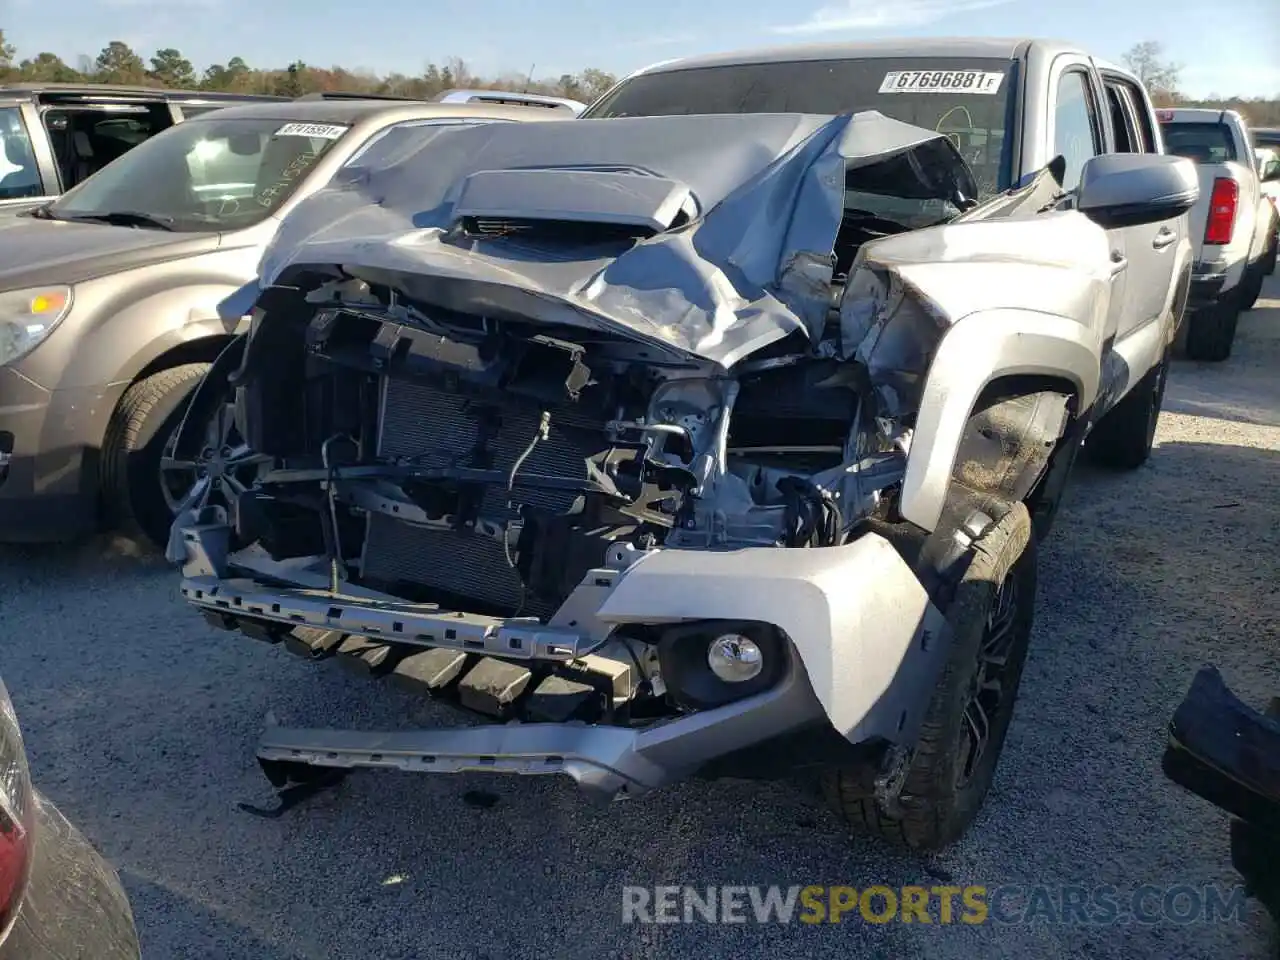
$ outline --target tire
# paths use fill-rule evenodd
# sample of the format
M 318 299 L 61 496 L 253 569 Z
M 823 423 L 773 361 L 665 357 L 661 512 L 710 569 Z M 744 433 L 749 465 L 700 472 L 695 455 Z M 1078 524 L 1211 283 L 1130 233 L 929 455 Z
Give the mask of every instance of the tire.
M 1090 458 L 1095 462 L 1110 469 L 1135 470 L 1147 461 L 1152 450 L 1157 423 L 1162 407 L 1170 362 L 1167 353 L 1163 360 L 1145 376 L 1112 410 L 1108 411 L 1089 434 L 1086 443 Z
M 1189 359 L 1207 362 L 1222 362 L 1230 357 L 1240 313 L 1239 301 L 1233 291 L 1212 305 L 1199 309 L 1189 314 L 1187 322 L 1186 354 Z
M 1268 251 L 1264 257 L 1262 271 L 1264 275 L 1269 276 L 1273 275 L 1276 270 L 1278 257 L 1280 257 L 1280 233 L 1275 233 L 1272 236 Z
M 1253 308 L 1260 297 L 1266 272 L 1266 255 L 1257 262 L 1247 266 L 1243 275 L 1239 293 L 1239 311 L 1247 311 Z
M 125 393 L 113 414 L 105 437 L 102 458 L 102 495 L 105 516 L 112 527 L 129 538 L 164 550 L 174 514 L 166 502 L 161 486 L 161 459 L 165 446 L 181 422 L 189 398 L 209 368 L 207 363 L 191 363 L 163 370 L 133 384 Z
M 954 631 L 950 654 L 930 703 L 914 753 L 911 757 L 900 799 L 901 818 L 888 817 L 868 789 L 865 768 L 835 769 L 824 777 L 824 792 L 839 816 L 856 832 L 873 834 L 916 850 L 939 850 L 960 838 L 976 818 L 991 784 L 1012 716 L 1028 649 L 1033 618 L 1036 582 L 1036 544 L 1030 516 L 1024 504 L 1016 504 L 1009 514 L 981 537 L 971 564 L 945 614 Z M 990 618 L 1005 628 L 1000 648 L 1004 662 L 998 670 L 1002 694 L 988 719 L 985 747 L 977 756 L 963 748 L 970 744 L 968 715 L 985 668 L 989 666 Z

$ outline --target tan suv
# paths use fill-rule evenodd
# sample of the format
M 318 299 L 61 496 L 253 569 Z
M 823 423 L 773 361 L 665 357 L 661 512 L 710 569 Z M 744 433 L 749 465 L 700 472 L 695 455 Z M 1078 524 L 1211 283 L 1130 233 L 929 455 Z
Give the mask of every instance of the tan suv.
M 0 541 L 64 540 L 92 530 L 103 517 L 127 532 L 163 544 L 176 512 L 236 492 L 253 465 L 227 420 L 215 413 L 207 426 L 207 442 L 198 456 L 182 461 L 164 455 L 187 399 L 214 359 L 236 339 L 239 329 L 218 319 L 217 303 L 254 277 L 261 254 L 289 210 L 365 150 L 395 150 L 397 127 L 564 119 L 564 111 L 534 106 L 435 103 L 339 96 L 228 107 L 184 121 L 148 139 L 58 199 L 18 216 L 0 218 Z
M 284 101 L 288 98 L 261 95 L 175 90 L 109 84 L 25 83 L 0 85 L 0 215 L 13 214 L 47 201 L 70 189 L 136 145 L 182 121 L 219 108 L 240 103 Z

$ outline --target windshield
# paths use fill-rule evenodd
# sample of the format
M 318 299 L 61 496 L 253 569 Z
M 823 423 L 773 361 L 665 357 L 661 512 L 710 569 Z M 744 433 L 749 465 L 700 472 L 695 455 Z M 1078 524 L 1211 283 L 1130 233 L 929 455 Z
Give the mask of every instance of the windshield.
M 919 58 L 774 62 L 705 67 L 640 74 L 622 83 L 583 116 L 592 118 L 687 114 L 791 112 L 836 115 L 873 109 L 900 121 L 944 133 L 954 142 L 975 174 L 983 197 L 1000 191 L 1009 185 L 1006 131 L 1010 102 L 1010 60 Z
M 300 123 L 264 118 L 219 118 L 215 111 L 206 117 L 185 121 L 137 146 L 64 195 L 49 208 L 49 215 L 58 219 L 93 219 L 186 231 L 220 231 L 244 228 L 261 221 L 284 204 L 320 159 L 350 128 L 342 125 Z
M 1237 160 L 1233 138 L 1227 125 L 1215 122 L 1165 122 L 1160 125 L 1167 152 L 1200 163 L 1219 163 Z

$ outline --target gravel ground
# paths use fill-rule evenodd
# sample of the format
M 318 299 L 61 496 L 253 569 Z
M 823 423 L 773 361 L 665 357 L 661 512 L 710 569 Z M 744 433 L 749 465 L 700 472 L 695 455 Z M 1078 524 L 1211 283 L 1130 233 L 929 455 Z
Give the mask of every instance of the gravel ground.
M 206 627 L 177 601 L 174 575 L 104 545 L 0 551 L 0 659 L 27 735 L 36 782 L 118 866 L 131 896 L 147 958 L 479 958 L 818 957 L 1248 958 L 1266 955 L 1275 936 L 1261 910 L 1251 904 L 1243 922 L 1094 925 L 1037 923 L 981 926 L 904 924 L 623 926 L 619 920 L 623 884 L 979 884 L 1116 885 L 1237 883 L 1228 865 L 1227 817 L 1163 781 L 1158 765 L 1167 720 L 1200 663 L 1216 661 L 1239 694 L 1259 705 L 1276 692 L 1277 559 L 1280 544 L 1280 280 L 1277 276 L 1257 310 L 1244 316 L 1234 359 L 1220 366 L 1181 363 L 1174 371 L 1153 459 L 1133 476 L 1081 472 L 1057 530 L 1043 551 L 1037 628 L 1017 715 L 986 811 L 964 843 L 927 862 L 841 836 L 833 819 L 803 791 L 787 785 L 690 784 L 607 810 L 590 807 L 565 781 L 363 773 L 281 821 L 260 820 L 236 811 L 235 801 L 269 799 L 251 752 L 268 708 L 287 722 L 386 726 L 440 721 L 429 704 Z M 488 810 L 463 802 L 466 790 L 490 790 L 499 800 Z

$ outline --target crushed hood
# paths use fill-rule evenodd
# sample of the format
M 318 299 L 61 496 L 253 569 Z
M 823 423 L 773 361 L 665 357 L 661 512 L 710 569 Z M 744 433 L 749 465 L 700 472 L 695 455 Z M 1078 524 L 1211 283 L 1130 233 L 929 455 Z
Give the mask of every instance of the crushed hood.
M 846 172 L 906 154 L 924 197 L 952 190 L 973 197 L 973 177 L 950 141 L 940 134 L 869 112 L 840 117 L 782 114 L 653 117 L 544 123 L 409 127 L 387 133 L 349 163 L 328 187 L 302 202 L 287 218 L 261 261 L 261 286 L 286 283 L 297 268 L 339 268 L 352 275 L 394 288 L 417 304 L 494 317 L 513 317 L 627 333 L 677 353 L 726 365 L 797 330 L 816 338 L 831 306 L 832 252 L 844 212 Z

